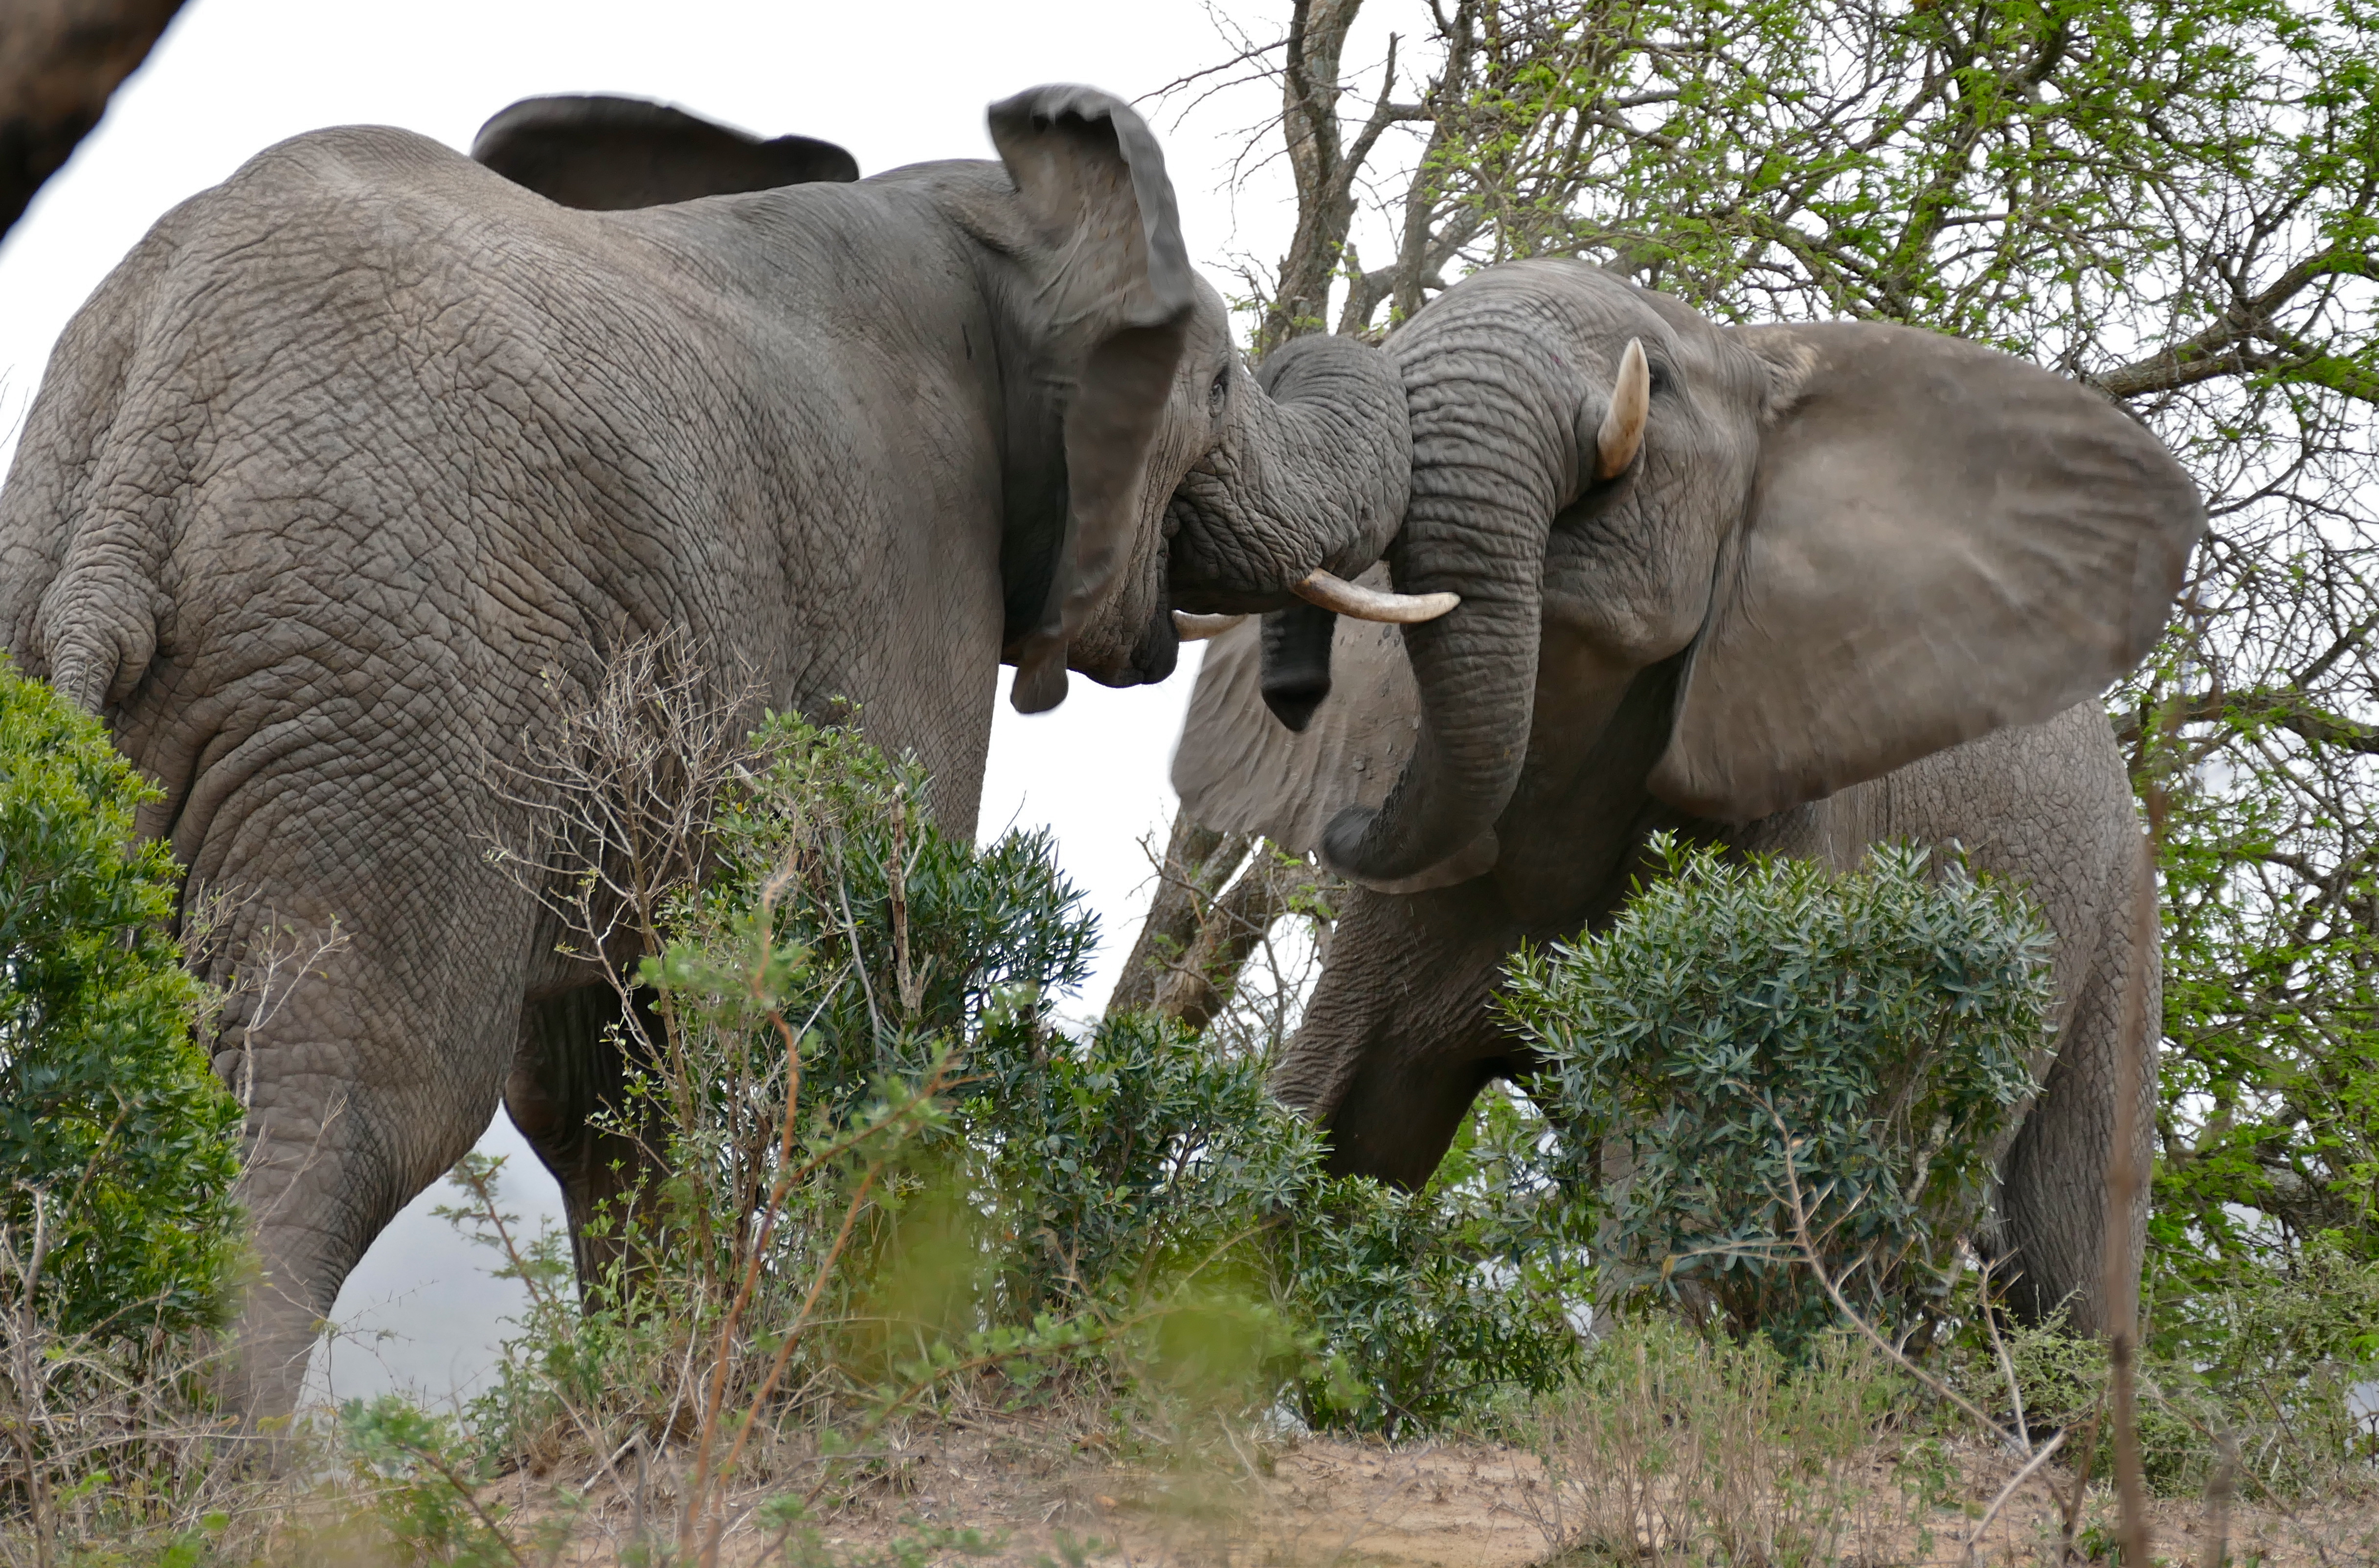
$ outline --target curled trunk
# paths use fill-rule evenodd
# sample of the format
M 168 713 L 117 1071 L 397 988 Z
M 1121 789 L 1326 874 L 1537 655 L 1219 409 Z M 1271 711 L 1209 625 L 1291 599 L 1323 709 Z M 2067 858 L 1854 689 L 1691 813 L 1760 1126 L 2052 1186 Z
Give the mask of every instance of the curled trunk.
M 1390 346 L 1407 370 L 1414 467 L 1405 525 L 1388 556 L 1397 589 L 1407 594 L 1454 592 L 1462 601 L 1449 615 L 1403 629 L 1421 709 L 1415 751 L 1403 774 L 1377 812 L 1351 807 L 1333 822 L 1322 841 L 1326 859 L 1347 873 L 1372 882 L 1414 876 L 1455 856 L 1488 835 L 1512 796 L 1528 750 L 1540 643 L 1542 566 L 1548 528 L 1558 502 L 1554 477 L 1575 469 L 1574 441 L 1553 380 L 1509 329 L 1443 312 L 1421 317 Z
M 1411 452 L 1403 381 L 1385 354 L 1356 340 L 1314 336 L 1291 342 L 1266 359 L 1251 387 L 1241 381 L 1230 393 L 1242 400 L 1221 443 L 1181 481 L 1170 507 L 1169 579 L 1176 606 L 1192 611 L 1241 613 L 1273 610 L 1296 603 L 1293 586 L 1317 567 L 1351 579 L 1378 560 L 1405 512 Z

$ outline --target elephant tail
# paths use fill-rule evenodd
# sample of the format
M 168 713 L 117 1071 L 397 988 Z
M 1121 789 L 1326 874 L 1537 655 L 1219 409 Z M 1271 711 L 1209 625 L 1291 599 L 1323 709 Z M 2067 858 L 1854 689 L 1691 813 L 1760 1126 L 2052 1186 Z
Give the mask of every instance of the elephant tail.
M 53 686 L 85 711 L 97 714 L 129 692 L 145 670 L 155 645 L 154 623 L 128 618 L 78 619 L 62 633 L 50 635 L 47 662 Z
M 46 677 L 62 694 L 94 715 L 124 699 L 145 673 L 158 647 L 166 555 L 190 460 L 190 409 L 169 390 L 181 381 L 152 361 L 174 349 L 156 342 L 158 282 L 174 248 L 162 223 L 86 303 L 60 338 L 27 417 L 6 491 L 0 493 L 0 638 L 23 671 Z

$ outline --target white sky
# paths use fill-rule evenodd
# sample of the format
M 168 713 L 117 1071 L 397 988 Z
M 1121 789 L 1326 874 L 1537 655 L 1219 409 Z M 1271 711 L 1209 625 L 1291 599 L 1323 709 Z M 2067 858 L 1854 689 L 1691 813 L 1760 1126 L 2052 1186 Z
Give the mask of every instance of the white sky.
M 191 0 L 161 45 L 0 247 L 0 451 L 4 457 L 54 339 L 75 309 L 157 217 L 280 139 L 329 124 L 392 123 L 465 148 L 483 120 L 518 97 L 555 91 L 610 90 L 666 100 L 764 135 L 808 133 L 849 147 L 866 175 L 925 158 L 990 155 L 984 106 L 1036 82 L 1080 80 L 1136 99 L 1232 53 L 1199 0 L 1015 0 L 1001 6 L 920 0 L 898 6 L 726 0 Z M 1065 865 L 1101 912 L 1106 945 L 1083 1011 L 1102 1002 L 1145 906 L 1148 868 L 1139 839 L 1162 836 L 1174 802 L 1165 772 L 1196 666 L 1190 657 L 1165 686 L 1115 693 L 1078 678 L 1056 714 L 1025 719 L 1000 702 L 980 825 L 987 836 L 1013 825 L 1055 826 Z M 477 1260 L 427 1209 L 448 1197 L 441 1183 L 385 1233 L 342 1295 L 335 1321 L 382 1342 L 341 1345 L 331 1358 L 343 1397 L 405 1381 L 438 1395 L 480 1373 L 516 1288 L 483 1278 Z M 1276 263 L 1295 216 L 1285 172 L 1276 161 L 1227 186 L 1241 131 L 1273 106 L 1265 89 L 1226 91 L 1186 114 L 1145 104 L 1165 144 L 1192 259 L 1230 296 L 1239 257 Z M 525 1217 L 559 1213 L 551 1184 L 499 1114 L 481 1147 L 512 1156 L 507 1191 Z M 1217 7 L 1268 41 L 1287 6 L 1233 0 Z

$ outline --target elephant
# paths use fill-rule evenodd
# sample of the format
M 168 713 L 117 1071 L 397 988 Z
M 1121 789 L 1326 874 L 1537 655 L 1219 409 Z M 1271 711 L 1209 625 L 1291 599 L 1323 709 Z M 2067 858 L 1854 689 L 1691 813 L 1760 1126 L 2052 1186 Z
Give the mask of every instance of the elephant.
M 1120 687 L 1165 678 L 1189 616 L 1299 603 L 1374 561 L 1403 507 L 1409 449 L 1402 389 L 1383 355 L 1353 340 L 1322 342 L 1254 379 L 1231 346 L 1223 303 L 1189 265 L 1159 146 L 1127 104 L 1087 87 L 1026 90 L 988 111 L 998 160 L 932 162 L 863 178 L 841 149 L 799 138 L 766 142 L 665 106 L 616 98 L 537 99 L 495 117 L 470 159 L 392 127 L 337 127 L 286 140 L 163 217 L 80 309 L 54 355 L 0 503 L 0 647 L 92 713 L 165 792 L 140 820 L 199 884 L 247 896 L 216 967 L 225 970 L 268 914 L 300 939 L 344 934 L 319 976 L 263 1018 L 231 1009 L 213 1045 L 218 1071 L 248 1088 L 247 1202 L 260 1274 L 241 1309 L 233 1393 L 254 1414 L 290 1408 L 319 1323 L 373 1236 L 477 1140 L 501 1100 L 559 1180 L 574 1226 L 610 1188 L 591 1116 L 618 1089 L 617 999 L 557 947 L 537 899 L 489 869 L 470 828 L 493 814 L 489 766 L 641 638 L 681 634 L 710 669 L 748 669 L 767 704 L 824 718 L 851 700 L 870 740 L 924 766 L 940 824 L 972 830 L 1001 661 L 1024 712 L 1054 706 L 1073 670 Z
M 1484 269 L 1446 290 L 1386 341 L 1408 393 L 1413 453 L 1408 510 L 1377 574 L 1407 595 L 1455 594 L 1458 609 L 1397 632 L 1291 607 L 1211 643 L 1172 767 L 1185 818 L 1214 833 L 1261 833 L 1352 878 L 1313 995 L 1275 1072 L 1274 1092 L 1327 1130 L 1332 1168 L 1416 1187 L 1436 1167 L 1477 1092 L 1498 1076 L 1525 1081 L 1532 1058 L 1492 1011 L 1502 966 L 1522 943 L 1567 939 L 1612 919 L 1663 828 L 1695 842 L 1855 862 L 1881 838 L 1962 845 L 1976 867 L 2027 881 L 2054 930 L 2055 1033 L 2034 1066 L 2046 1083 L 1999 1158 L 1991 1242 L 2012 1259 L 2019 1310 L 2104 1328 L 2104 1192 L 2126 1053 L 2140 1097 L 2131 1127 L 2144 1159 L 2158 1003 L 2152 879 L 2124 765 L 2096 696 L 2156 639 L 2205 514 L 2193 484 L 2153 436 L 2094 392 L 2006 355 L 1921 330 L 1871 323 L 1719 327 L 1675 300 L 1580 260 L 1532 259 Z M 2119 1244 L 2135 1264 L 2144 1241 L 2144 1203 Z

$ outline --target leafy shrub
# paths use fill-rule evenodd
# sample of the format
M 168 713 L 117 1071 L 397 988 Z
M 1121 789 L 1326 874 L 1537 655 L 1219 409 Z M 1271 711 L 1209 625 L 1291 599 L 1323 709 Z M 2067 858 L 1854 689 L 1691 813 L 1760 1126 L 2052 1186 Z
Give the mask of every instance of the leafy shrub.
M 215 1322 L 240 1221 L 230 1193 L 237 1170 L 238 1107 L 191 1039 L 191 1020 L 205 997 L 169 935 L 179 877 L 163 846 L 133 842 L 134 811 L 159 794 L 111 746 L 103 727 L 42 684 L 22 679 L 0 662 L 0 1298 L 61 1337 L 130 1342 Z
M 1001 1298 L 1010 1318 L 1121 1289 L 1128 1294 L 1224 1261 L 1243 1282 L 1261 1259 L 1250 1244 L 1307 1195 L 1320 1157 L 1313 1129 L 1270 1097 L 1259 1060 L 1221 1055 L 1167 1019 L 1127 1015 L 1103 1021 L 1080 1039 L 1052 1030 L 985 1029 L 967 1060 L 970 1080 L 954 1118 L 971 1141 L 1005 1255 Z
M 700 1039 L 698 1056 L 737 1057 L 781 1043 L 774 1034 L 753 1035 L 749 959 L 737 958 L 764 911 L 772 952 L 803 955 L 769 990 L 770 1012 L 801 1020 L 801 1083 L 817 1147 L 847 1140 L 896 1107 L 915 1106 L 909 1137 L 850 1242 L 861 1336 L 967 1338 L 1055 1313 L 1116 1317 L 1236 1258 L 1229 1273 L 1249 1284 L 1253 1238 L 1306 1181 L 1316 1146 L 1309 1130 L 1268 1099 L 1253 1064 L 1209 1057 L 1178 1028 L 1136 1018 L 1112 1021 L 1076 1040 L 1054 1028 L 1049 1003 L 1084 979 L 1097 932 L 1057 867 L 1046 834 L 1011 834 L 981 850 L 946 835 L 918 809 L 926 782 L 912 763 L 886 757 L 851 731 L 779 717 L 751 737 L 760 759 L 719 821 L 720 869 L 672 914 L 670 947 L 643 974 Z M 696 1146 L 681 1137 L 676 1164 Z
M 1520 1259 L 1521 1196 L 1472 1158 L 1419 1200 L 1322 1177 L 1317 1136 L 1265 1092 L 1262 1063 L 1157 1019 L 1124 1015 L 1076 1035 L 1055 1027 L 1051 999 L 1082 980 L 1096 934 L 1043 835 L 1011 835 L 981 850 L 944 834 L 923 809 L 927 783 L 912 763 L 881 754 L 852 730 L 779 716 L 731 738 L 712 697 L 658 650 L 632 657 L 527 771 L 545 827 L 505 855 L 635 1006 L 621 1024 L 631 1090 L 610 1129 L 655 1156 L 666 1177 L 631 1188 L 603 1224 L 619 1246 L 607 1286 L 575 1300 L 562 1240 L 511 1235 L 482 1164 L 456 1171 L 470 1198 L 453 1215 L 506 1250 L 503 1270 L 529 1283 L 533 1305 L 477 1424 L 534 1465 L 584 1442 L 613 1449 L 635 1431 L 738 1445 L 719 1412 L 785 1415 L 788 1402 L 910 1409 L 963 1383 L 974 1397 L 1031 1400 L 1096 1387 L 1102 1399 L 1250 1410 L 1301 1385 L 1318 1419 L 1397 1429 L 1470 1407 L 1494 1389 L 1554 1381 L 1577 1342 L 1544 1264 Z
M 608 1128 L 667 1175 L 630 1187 L 598 1227 L 615 1243 L 604 1287 L 574 1300 L 562 1241 L 513 1236 L 481 1164 L 456 1172 L 471 1199 L 453 1214 L 507 1253 L 502 1270 L 529 1283 L 533 1305 L 477 1424 L 534 1462 L 562 1445 L 710 1432 L 730 1464 L 756 1422 L 818 1401 L 912 1406 L 941 1385 L 1005 1375 L 1008 1396 L 1026 1397 L 1054 1375 L 1216 1384 L 1202 1395 L 1259 1400 L 1293 1345 L 1262 1239 L 1311 1178 L 1318 1153 L 1310 1130 L 1268 1098 L 1255 1063 L 1211 1055 L 1177 1026 L 1126 1018 L 1073 1039 L 1054 1027 L 1052 998 L 1083 979 L 1096 928 L 1058 872 L 1047 836 L 1013 834 L 982 850 L 943 833 L 923 808 L 927 783 L 912 762 L 885 756 L 850 729 L 776 716 L 730 744 L 706 691 L 651 655 L 630 664 L 534 766 L 547 831 L 508 853 L 634 1006 L 620 1026 L 630 1092 Z
M 1802 1263 L 1804 1239 L 1864 1314 L 1897 1326 L 1935 1309 L 1986 1192 L 1989 1158 L 2014 1105 L 2035 1091 L 2027 1061 L 2042 1043 L 2049 990 L 2047 934 L 2022 898 L 1907 848 L 1878 848 L 1863 871 L 1844 876 L 1805 861 L 1753 857 L 1742 863 L 1659 838 L 1663 877 L 1640 888 L 1607 933 L 1515 959 L 1506 1012 L 1545 1056 L 1532 1088 L 1559 1130 L 1553 1165 L 1597 1218 L 1595 1246 L 1610 1298 L 1659 1297 L 1798 1354 L 1836 1321 L 1835 1308 Z
M 2356 1495 L 2379 1485 L 2379 1415 L 2362 1402 L 2379 1376 L 2379 1266 L 2359 1261 L 2345 1246 L 2317 1237 L 2291 1272 L 2189 1297 L 2194 1319 L 2180 1354 L 2151 1340 L 2141 1360 L 2138 1429 L 2144 1478 L 2158 1492 L 2183 1496 L 2208 1488 L 2228 1452 L 2246 1496 Z M 1978 1304 L 1962 1285 L 1958 1308 L 1963 1326 L 1944 1369 L 1970 1397 L 2012 1418 L 2009 1377 L 2022 1395 L 2024 1424 L 2036 1434 L 2065 1428 L 2078 1451 L 2084 1435 L 2095 1434 L 2092 1473 L 2112 1474 L 2113 1435 L 2105 1416 L 2110 1376 L 2105 1342 L 2070 1332 L 2061 1314 L 2044 1324 L 2003 1326 L 2004 1358 L 1982 1338 Z
M 1419 1192 L 1404 1193 L 1361 1177 L 1315 1182 L 1287 1233 L 1285 1266 L 1298 1306 L 1313 1326 L 1321 1357 L 1302 1385 L 1304 1413 L 1312 1424 L 1396 1436 L 1491 1421 L 1500 1400 L 1557 1388 L 1576 1367 L 1585 1344 L 1570 1315 L 1590 1291 L 1590 1271 L 1572 1235 L 1565 1198 L 1543 1179 L 1536 1158 L 1544 1121 L 1526 1104 L 1501 1092 L 1484 1095 L 1432 1179 Z

